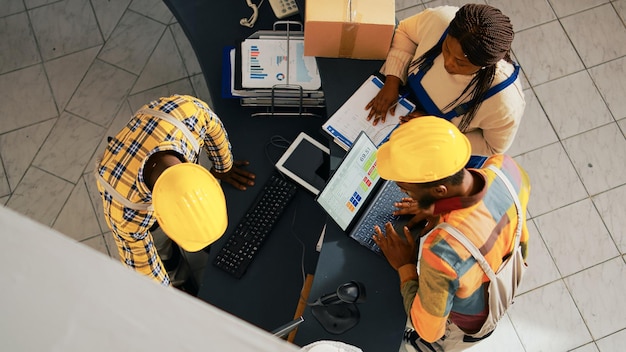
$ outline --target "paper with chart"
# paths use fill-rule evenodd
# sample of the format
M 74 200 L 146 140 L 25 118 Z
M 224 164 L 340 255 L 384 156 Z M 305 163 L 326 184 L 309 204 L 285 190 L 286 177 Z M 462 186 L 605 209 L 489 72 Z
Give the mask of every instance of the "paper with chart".
M 383 85 L 383 82 L 377 77 L 372 74 L 357 90 L 325 123 L 322 128 L 333 137 L 336 143 L 346 149 L 350 147 L 361 131 L 364 131 L 377 146 L 379 146 L 386 141 L 393 130 L 399 125 L 399 117 L 406 115 L 415 109 L 415 105 L 404 98 L 399 98 L 395 111 L 393 116 L 388 112 L 384 123 L 379 121 L 375 127 L 371 120 L 367 122 L 367 116 L 369 111 L 364 108 L 376 95 Z
M 321 86 L 321 80 L 314 56 L 304 56 L 304 40 L 295 38 L 286 39 L 286 38 L 267 39 L 247 39 L 242 42 L 242 87 L 247 88 L 271 88 L 275 85 L 282 85 L 287 84 L 300 86 L 306 90 L 318 90 Z

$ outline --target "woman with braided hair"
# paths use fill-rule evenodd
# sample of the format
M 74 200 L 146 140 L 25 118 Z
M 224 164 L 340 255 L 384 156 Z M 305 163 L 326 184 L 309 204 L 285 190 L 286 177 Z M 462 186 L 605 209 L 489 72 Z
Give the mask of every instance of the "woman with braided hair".
M 479 167 L 487 156 L 504 153 L 511 145 L 525 108 L 525 102 L 519 75 L 519 66 L 510 59 L 510 49 L 514 34 L 509 18 L 492 6 L 479 4 L 466 4 L 460 8 L 447 6 L 428 9 L 400 22 L 395 32 L 391 47 L 381 73 L 386 77 L 384 86 L 377 95 L 366 107 L 369 111 L 368 118 L 374 125 L 384 120 L 388 110 L 393 115 L 395 111 L 395 103 L 400 95 L 404 95 L 417 105 L 416 111 L 400 118 L 401 123 L 420 116 L 431 115 L 448 119 L 470 139 L 473 155 L 467 167 Z

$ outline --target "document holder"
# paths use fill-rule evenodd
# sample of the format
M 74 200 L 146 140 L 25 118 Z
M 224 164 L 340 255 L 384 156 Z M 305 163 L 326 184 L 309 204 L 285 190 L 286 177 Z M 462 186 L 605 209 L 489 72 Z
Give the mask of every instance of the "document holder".
M 304 57 L 304 35 L 302 23 L 295 21 L 276 21 L 272 30 L 261 30 L 254 33 L 241 43 L 241 61 L 240 65 L 242 80 L 242 88 L 245 92 L 240 97 L 241 105 L 247 107 L 262 107 L 264 111 L 252 113 L 251 117 L 264 116 L 321 116 L 313 110 L 325 108 L 325 101 L 315 57 Z M 285 26 L 285 30 L 278 30 L 280 26 Z

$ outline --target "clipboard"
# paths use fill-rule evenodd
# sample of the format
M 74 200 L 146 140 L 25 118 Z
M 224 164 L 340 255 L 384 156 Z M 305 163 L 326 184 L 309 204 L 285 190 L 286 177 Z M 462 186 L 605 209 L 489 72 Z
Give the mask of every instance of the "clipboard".
M 367 118 L 369 111 L 364 108 L 376 95 L 380 90 L 384 84 L 381 79 L 372 74 L 333 115 L 322 125 L 322 129 L 332 137 L 336 144 L 347 150 L 351 147 L 361 131 L 365 132 L 374 143 L 378 147 L 385 142 L 393 131 L 400 123 L 400 117 L 408 114 L 415 109 L 415 105 L 404 97 L 399 97 L 396 107 L 394 116 L 387 112 L 385 122 L 380 121 L 375 127 Z

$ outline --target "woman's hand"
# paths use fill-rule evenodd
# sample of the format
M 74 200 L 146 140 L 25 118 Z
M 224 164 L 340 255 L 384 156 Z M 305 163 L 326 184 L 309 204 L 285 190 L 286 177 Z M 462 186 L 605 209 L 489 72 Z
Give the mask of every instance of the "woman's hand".
M 379 121 L 385 122 L 387 111 L 389 111 L 393 116 L 395 113 L 395 104 L 397 103 L 399 95 L 399 88 L 402 81 L 397 77 L 388 75 L 383 86 L 376 96 L 366 105 L 365 109 L 370 110 L 367 117 L 367 121 L 373 120 L 372 124 L 377 125 Z
M 249 165 L 249 161 L 234 161 L 233 166 L 228 172 L 224 173 L 219 173 L 212 169 L 211 168 L 211 173 L 218 179 L 229 184 L 238 189 L 243 191 L 247 189 L 246 185 L 247 186 L 254 186 L 254 180 L 256 176 L 254 174 L 243 169 L 240 167 Z

